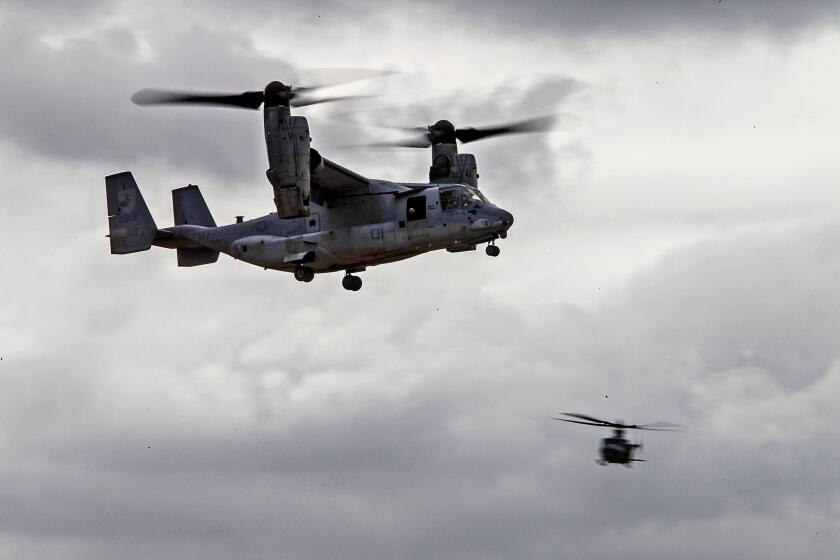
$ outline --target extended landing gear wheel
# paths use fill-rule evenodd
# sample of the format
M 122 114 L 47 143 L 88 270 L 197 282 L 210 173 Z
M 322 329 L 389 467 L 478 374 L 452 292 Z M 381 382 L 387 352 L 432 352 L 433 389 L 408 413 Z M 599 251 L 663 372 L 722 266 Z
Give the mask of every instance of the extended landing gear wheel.
M 294 274 L 295 279 L 299 281 L 306 282 L 311 282 L 314 277 L 314 271 L 308 267 L 300 266 L 295 269 Z
M 351 291 L 357 291 L 361 289 L 362 285 L 362 278 L 348 274 L 342 279 L 342 285 L 346 290 Z
M 486 248 L 486 254 L 489 256 L 493 257 L 497 257 L 500 253 L 500 249 L 498 246 L 494 245 L 488 245 Z

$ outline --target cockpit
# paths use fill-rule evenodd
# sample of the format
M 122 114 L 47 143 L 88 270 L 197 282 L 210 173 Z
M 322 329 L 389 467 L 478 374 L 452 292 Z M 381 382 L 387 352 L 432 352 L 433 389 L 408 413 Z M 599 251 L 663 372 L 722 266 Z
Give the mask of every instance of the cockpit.
M 480 203 L 490 203 L 477 188 L 465 186 L 458 186 L 454 187 L 440 188 L 441 208 L 445 211 L 451 211 L 470 208 Z

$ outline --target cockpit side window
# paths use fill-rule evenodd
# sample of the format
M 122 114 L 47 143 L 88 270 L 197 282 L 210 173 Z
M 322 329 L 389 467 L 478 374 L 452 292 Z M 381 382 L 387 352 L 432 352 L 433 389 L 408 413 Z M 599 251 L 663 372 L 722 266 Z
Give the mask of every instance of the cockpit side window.
M 489 203 L 481 192 L 474 188 L 466 187 L 453 187 L 455 188 L 440 189 L 441 206 L 444 211 L 449 211 L 459 209 L 466 209 L 471 207 L 478 203 Z
M 461 203 L 461 207 L 464 208 L 470 207 L 477 203 L 483 202 L 487 202 L 483 195 L 476 189 L 472 188 L 462 188 L 464 189 L 459 189 L 460 193 Z

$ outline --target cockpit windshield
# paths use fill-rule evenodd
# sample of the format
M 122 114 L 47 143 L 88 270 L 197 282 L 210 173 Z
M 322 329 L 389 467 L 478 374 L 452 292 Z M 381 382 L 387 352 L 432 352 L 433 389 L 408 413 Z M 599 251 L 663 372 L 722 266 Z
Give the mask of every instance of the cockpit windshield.
M 489 202 L 477 188 L 470 187 L 459 186 L 440 190 L 442 209 L 445 211 L 471 207 L 477 203 L 487 203 Z

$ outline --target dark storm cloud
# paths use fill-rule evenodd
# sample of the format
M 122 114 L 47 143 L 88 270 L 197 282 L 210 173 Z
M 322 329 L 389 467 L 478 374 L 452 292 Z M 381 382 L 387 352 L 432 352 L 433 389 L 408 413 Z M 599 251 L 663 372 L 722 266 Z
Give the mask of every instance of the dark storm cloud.
M 186 107 L 141 108 L 130 103 L 130 95 L 144 86 L 227 91 L 260 87 L 270 79 L 298 76 L 299 72 L 283 61 L 260 57 L 238 27 L 223 28 L 202 17 L 214 8 L 205 5 L 180 25 L 168 18 L 162 21 L 159 29 L 108 22 L 113 6 L 97 5 L 96 16 L 62 21 L 61 16 L 43 18 L 38 10 L 15 7 L 0 17 L 0 49 L 15 53 L 1 79 L 6 105 L 15 109 L 0 113 L 0 137 L 30 155 L 95 166 L 102 175 L 128 168 L 139 172 L 160 163 L 174 170 L 178 180 L 187 181 L 198 172 L 219 177 L 220 182 L 264 183 L 264 153 L 260 112 Z M 494 124 L 555 112 L 583 86 L 570 77 L 529 77 L 483 88 L 481 94 L 465 89 L 428 103 L 424 112 L 432 118 L 451 118 L 464 125 Z M 326 155 L 366 175 L 397 180 L 423 181 L 427 173 L 427 154 L 421 152 L 390 154 L 343 150 L 338 147 L 381 138 L 382 129 L 348 124 L 316 116 L 310 119 L 314 144 Z M 494 176 L 494 185 L 516 185 L 510 191 L 531 189 L 536 183 L 524 179 L 522 173 L 502 163 L 509 153 L 504 141 L 492 140 L 475 147 L 485 177 Z M 557 165 L 545 135 L 520 136 L 518 146 L 526 168 L 547 174 Z M 357 84 L 357 93 L 378 92 L 385 82 L 373 80 Z M 411 75 L 393 77 L 390 83 L 398 89 L 411 83 Z M 385 122 L 399 123 L 403 108 L 398 106 Z M 353 110 L 353 103 L 347 103 L 340 110 Z M 418 121 L 410 126 L 419 126 L 433 121 Z M 412 101 L 422 103 L 422 93 Z
M 790 32 L 817 25 L 837 26 L 840 21 L 840 7 L 832 0 L 813 0 L 801 2 L 749 0 L 705 0 L 678 2 L 666 0 L 603 0 L 599 1 L 567 0 L 560 2 L 541 0 L 517 3 L 498 1 L 484 2 L 468 1 L 458 3 L 455 9 L 461 15 L 469 14 L 471 27 L 483 25 L 500 26 L 525 33 L 536 30 L 561 37 L 579 37 L 591 34 L 615 35 L 630 34 L 651 34 L 681 32 L 728 32 L 749 31 Z
M 55 48 L 43 40 L 53 31 L 36 17 L 24 15 L 4 19 L 1 24 L 0 49 L 17 55 L 8 59 L 2 79 L 6 109 L 0 117 L 0 135 L 27 150 L 54 158 L 116 165 L 110 171 L 136 166 L 139 161 L 156 160 L 183 167 L 202 167 L 225 177 L 245 174 L 260 163 L 261 116 L 257 111 L 175 109 L 143 109 L 129 102 L 132 93 L 145 86 L 223 90 L 258 89 L 276 76 L 292 76 L 296 74 L 287 63 L 257 56 L 248 42 L 233 34 L 198 26 L 153 36 L 149 53 L 143 54 L 139 36 L 130 27 L 114 25 L 90 34 L 64 39 Z
M 678 2 L 666 0 L 534 0 L 526 2 L 484 1 L 467 0 L 438 7 L 417 21 L 418 32 L 449 33 L 461 27 L 473 30 L 500 26 L 508 29 L 531 33 L 535 31 L 562 36 L 578 37 L 589 34 L 655 34 L 663 32 L 731 32 L 748 30 L 788 32 L 816 25 L 837 25 L 840 8 L 832 0 L 807 0 L 800 2 L 789 2 L 782 0 L 703 0 Z M 410 1 L 386 2 L 379 0 L 352 2 L 322 0 L 318 2 L 285 3 L 283 7 L 299 24 L 329 24 L 352 21 L 361 29 L 375 29 L 365 24 L 373 19 L 379 23 L 417 7 L 419 3 Z M 265 18 L 277 4 L 264 0 L 251 0 L 237 3 L 236 8 L 225 2 L 206 2 L 196 7 L 258 21 Z M 449 21 L 448 25 L 441 26 L 441 19 Z

